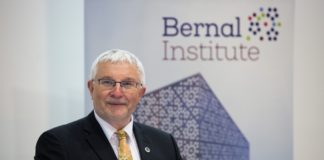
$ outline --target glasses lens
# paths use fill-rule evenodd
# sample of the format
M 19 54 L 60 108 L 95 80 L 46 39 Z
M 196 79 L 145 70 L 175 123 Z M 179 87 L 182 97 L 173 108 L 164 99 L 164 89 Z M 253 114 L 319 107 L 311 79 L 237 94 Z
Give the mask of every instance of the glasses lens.
M 129 89 L 137 87 L 136 86 L 136 82 L 132 81 L 123 81 L 119 83 L 122 85 L 120 86 L 126 89 Z
M 116 82 L 112 80 L 106 79 L 100 79 L 99 82 L 99 84 L 110 89 L 111 88 L 113 88 L 116 84 Z

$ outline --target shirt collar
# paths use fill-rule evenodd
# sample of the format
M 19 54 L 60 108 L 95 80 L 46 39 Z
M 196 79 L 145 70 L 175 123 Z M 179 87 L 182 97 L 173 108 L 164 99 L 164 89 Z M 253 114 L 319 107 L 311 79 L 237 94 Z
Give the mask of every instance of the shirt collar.
M 99 124 L 103 130 L 104 133 L 108 139 L 111 139 L 116 131 L 118 130 L 114 128 L 114 127 L 104 120 L 94 111 L 95 117 Z M 127 134 L 129 137 L 133 137 L 133 116 L 131 116 L 131 120 L 123 129 Z

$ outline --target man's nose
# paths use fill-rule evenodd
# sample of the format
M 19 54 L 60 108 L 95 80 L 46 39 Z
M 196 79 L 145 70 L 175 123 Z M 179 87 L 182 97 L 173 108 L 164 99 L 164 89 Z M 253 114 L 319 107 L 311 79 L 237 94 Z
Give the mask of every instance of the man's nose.
M 120 84 L 121 83 L 116 83 L 116 85 L 111 92 L 112 96 L 117 97 L 122 97 L 123 95 L 123 89 Z

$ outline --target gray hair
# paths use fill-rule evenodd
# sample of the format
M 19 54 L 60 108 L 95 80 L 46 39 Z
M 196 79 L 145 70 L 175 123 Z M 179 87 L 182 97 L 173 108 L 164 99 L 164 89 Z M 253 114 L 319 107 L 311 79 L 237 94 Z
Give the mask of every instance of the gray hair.
M 97 71 L 97 67 L 98 63 L 103 62 L 108 62 L 115 63 L 124 62 L 135 65 L 136 66 L 140 76 L 140 80 L 143 85 L 145 84 L 145 75 L 144 68 L 140 60 L 133 54 L 127 51 L 118 49 L 113 49 L 102 53 L 96 58 L 92 64 L 90 74 L 90 79 L 94 79 L 96 75 Z

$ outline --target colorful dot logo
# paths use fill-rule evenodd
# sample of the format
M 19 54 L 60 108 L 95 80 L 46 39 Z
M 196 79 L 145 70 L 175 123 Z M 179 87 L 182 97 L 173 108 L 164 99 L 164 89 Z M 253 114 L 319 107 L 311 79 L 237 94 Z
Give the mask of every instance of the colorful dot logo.
M 278 10 L 276 7 L 270 7 L 266 8 L 260 7 L 258 13 L 252 13 L 252 14 L 248 16 L 248 30 L 249 34 L 246 36 L 246 40 L 249 41 L 253 38 L 257 38 L 261 41 L 277 41 L 278 39 L 279 33 L 279 29 L 282 25 L 283 24 L 279 21 L 279 17 Z

